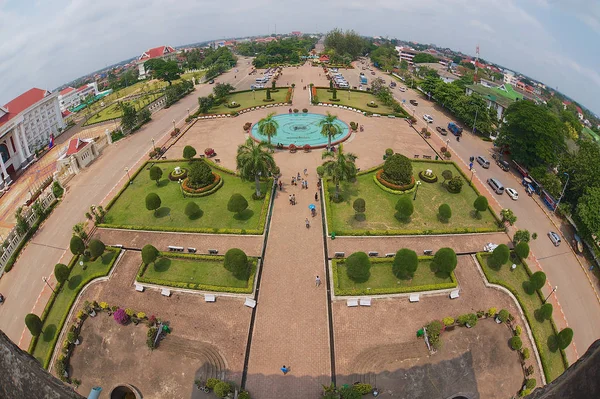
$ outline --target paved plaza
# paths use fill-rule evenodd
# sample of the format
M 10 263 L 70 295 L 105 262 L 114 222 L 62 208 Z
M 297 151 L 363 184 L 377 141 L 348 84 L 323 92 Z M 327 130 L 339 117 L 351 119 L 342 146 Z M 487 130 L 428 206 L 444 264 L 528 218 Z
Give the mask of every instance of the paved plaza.
M 193 383 L 217 360 L 226 379 L 244 387 L 256 398 L 317 398 L 333 378 L 338 386 L 362 381 L 382 389 L 382 397 L 447 397 L 464 392 L 471 398 L 503 398 L 512 396 L 521 388 L 523 374 L 517 353 L 509 349 L 510 329 L 485 319 L 472 329 L 457 328 L 442 335 L 443 348 L 431 356 L 423 340 L 416 338 L 416 331 L 434 319 L 505 307 L 525 331 L 524 322 L 513 298 L 498 289 L 486 287 L 471 254 L 482 250 L 488 242 L 510 244 L 510 237 L 505 233 L 386 237 L 324 237 L 322 192 L 317 190 L 316 168 L 322 164 L 322 150 L 292 153 L 277 149 L 273 156 L 282 173 L 283 189 L 274 191 L 272 214 L 264 236 L 157 232 L 98 228 L 93 234 L 108 245 L 121 245 L 127 249 L 108 280 L 91 284 L 73 306 L 79 308 L 86 299 L 138 310 L 168 320 L 174 330 L 153 353 L 145 347 L 146 328 L 138 326 L 117 327 L 111 318 L 102 314 L 85 322 L 82 345 L 76 348 L 71 363 L 74 378 L 81 379 L 80 394 L 99 384 L 107 389 L 124 381 L 140 388 L 145 398 L 180 397 L 199 397 Z M 22 304 L 5 304 L 0 310 L 2 327 L 14 341 L 27 348 L 30 337 L 23 329 L 22 316 L 32 310 L 40 315 L 51 292 L 40 284 L 40 277 L 50 275 L 55 262 L 69 262 L 68 244 L 72 225 L 82 220 L 90 204 L 106 204 L 126 181 L 124 167 L 134 170 L 144 162 L 152 139 L 159 143 L 166 142 L 173 118 L 182 127 L 187 108 L 196 106 L 198 95 L 207 95 L 212 87 L 200 84 L 194 94 L 155 116 L 155 120 L 135 134 L 108 147 L 99 159 L 72 180 L 62 202 L 26 248 L 14 270 L 0 280 L 3 293 L 11 282 L 26 294 Z M 376 251 L 382 255 L 406 247 L 419 253 L 448 246 L 460 254 L 456 274 L 461 297 L 451 300 L 446 293 L 422 297 L 419 303 L 409 303 L 407 296 L 375 296 L 370 307 L 347 307 L 345 298 L 330 299 L 334 290 L 328 275 L 329 261 L 337 252 Z M 215 303 L 205 303 L 202 293 L 173 291 L 172 297 L 163 297 L 156 288 L 136 293 L 134 283 L 141 261 L 140 249 L 149 242 L 163 252 L 171 245 L 196 248 L 202 255 L 215 248 L 222 254 L 234 247 L 244 250 L 249 256 L 262 257 L 254 294 L 256 309 L 244 306 L 244 296 L 218 295 Z M 322 68 L 308 66 L 285 68 L 278 85 L 295 84 L 292 108 L 307 108 L 310 113 L 332 112 L 347 124 L 352 121 L 364 126 L 364 131 L 351 134 L 343 149 L 359 156 L 355 164 L 363 170 L 381 164 L 386 147 L 410 157 L 436 154 L 428 143 L 402 119 L 366 117 L 353 111 L 310 105 L 308 85 L 328 86 Z M 237 149 L 248 137 L 241 127 L 247 122 L 255 123 L 270 112 L 287 113 L 289 106 L 257 110 L 234 117 L 196 121 L 166 152 L 166 159 L 180 159 L 185 145 L 191 145 L 201 154 L 208 147 L 215 149 L 220 166 L 234 170 Z M 230 71 L 218 79 L 245 91 L 254 79 L 244 61 L 237 75 Z M 523 345 L 532 351 L 531 361 L 539 385 L 541 372 L 533 355 L 534 343 L 523 333 Z M 308 190 L 290 184 L 291 177 L 307 169 Z M 294 193 L 298 203 L 292 206 L 287 198 Z M 485 188 L 477 176 L 474 181 L 482 193 Z M 489 201 L 495 212 L 502 208 L 498 202 Z M 316 216 L 311 216 L 308 205 L 316 204 Z M 291 369 L 286 376 L 279 370 L 284 364 Z M 41 265 L 36 271 L 26 265 Z M 318 275 L 322 285 L 314 284 Z

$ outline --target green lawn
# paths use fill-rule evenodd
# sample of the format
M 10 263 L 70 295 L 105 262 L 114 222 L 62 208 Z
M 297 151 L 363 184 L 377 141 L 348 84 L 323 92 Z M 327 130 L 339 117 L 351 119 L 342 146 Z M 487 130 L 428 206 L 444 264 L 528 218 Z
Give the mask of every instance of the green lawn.
M 254 182 L 243 181 L 238 177 L 219 170 L 214 169 L 224 181 L 223 186 L 214 193 L 204 197 L 183 197 L 179 183 L 168 180 L 168 175 L 177 165 L 185 169 L 188 165 L 187 161 L 156 162 L 164 170 L 159 186 L 150 178 L 148 169 L 150 164 L 146 164 L 133 181 L 114 202 L 105 216 L 104 224 L 114 227 L 149 230 L 180 231 L 189 231 L 215 233 L 236 233 L 263 234 L 267 208 L 264 200 L 253 200 L 251 197 L 254 191 Z M 227 210 L 227 203 L 233 193 L 240 193 L 246 198 L 249 204 L 248 208 L 239 216 L 233 214 Z M 156 212 L 147 210 L 145 206 L 145 198 L 150 191 L 158 194 L 162 202 L 161 207 Z M 184 213 L 187 202 L 196 202 L 202 211 L 201 216 L 194 220 L 190 220 Z M 261 189 L 264 194 L 271 185 L 267 182 L 262 182 Z
M 254 273 L 256 268 L 256 260 L 251 260 L 253 270 L 249 279 L 243 280 L 238 279 L 229 271 L 224 268 L 222 256 L 187 255 L 183 257 L 170 256 L 166 254 L 153 264 L 147 266 L 144 271 L 142 266 L 137 281 L 182 288 L 187 288 L 213 291 L 247 293 L 253 290 Z
M 69 280 L 65 282 L 55 298 L 53 303 L 49 302 L 45 311 L 47 315 L 44 321 L 42 334 L 38 338 L 37 343 L 33 349 L 32 354 L 45 368 L 48 368 L 54 347 L 65 322 L 67 316 L 74 301 L 82 288 L 89 282 L 95 278 L 108 275 L 109 272 L 119 251 L 115 249 L 109 249 L 100 257 L 94 261 L 90 261 L 84 262 L 85 271 L 79 264 L 79 259 L 72 260 L 72 266 Z
M 181 75 L 181 79 L 186 80 L 192 80 L 192 77 L 196 77 L 196 83 L 199 83 L 199 81 L 206 73 L 206 71 L 198 71 L 200 72 L 195 72 L 185 73 Z
M 541 307 L 542 303 L 541 294 L 528 295 L 523 288 L 523 283 L 529 280 L 529 274 L 524 264 L 519 261 L 514 262 L 510 260 L 498 270 L 491 268 L 488 264 L 489 254 L 485 253 L 483 254 L 478 254 L 478 260 L 489 282 L 503 286 L 509 289 L 517 298 L 525 314 L 532 331 L 540 355 L 546 378 L 548 383 L 560 376 L 565 370 L 562 354 L 560 350 L 550 350 L 548 343 L 555 335 L 555 330 L 551 321 L 544 321 L 540 322 L 535 316 L 535 311 Z M 512 263 L 517 263 L 517 268 L 513 271 L 509 270 Z M 554 314 L 560 310 L 554 309 Z
M 284 87 L 280 87 L 277 92 L 271 92 L 271 98 L 275 101 L 269 102 L 262 101 L 266 98 L 266 89 L 258 89 L 253 92 L 252 91 L 248 91 L 240 93 L 232 93 L 227 98 L 227 102 L 218 106 L 211 108 L 209 112 L 211 114 L 221 114 L 234 112 L 237 110 L 277 103 L 284 103 L 286 99 L 288 88 Z M 229 108 L 224 105 L 235 101 L 241 107 L 233 108 Z
M 332 98 L 332 93 L 327 90 L 329 89 L 317 88 L 317 98 L 319 102 L 326 103 L 332 103 L 344 106 L 348 106 L 366 111 L 381 114 L 381 113 L 388 114 L 394 113 L 392 108 L 384 104 L 375 96 L 369 92 L 353 91 L 348 92 L 347 90 L 339 89 L 337 91 L 337 98 L 341 101 L 334 102 L 329 100 Z M 374 100 L 378 107 L 376 108 L 370 108 L 367 104 Z
M 359 295 L 382 294 L 405 293 L 410 292 L 435 290 L 453 288 L 457 286 L 455 278 L 442 273 L 436 273 L 431 270 L 431 257 L 424 257 L 419 259 L 419 265 L 412 280 L 407 280 L 399 279 L 392 273 L 392 259 L 385 259 L 377 258 L 371 259 L 370 277 L 368 281 L 363 283 L 357 283 L 353 281 L 348 277 L 344 260 L 333 260 L 334 288 L 336 295 Z
M 443 185 L 442 171 L 448 169 L 456 176 L 460 173 L 452 163 L 430 162 L 413 162 L 413 174 L 418 180 L 418 172 L 430 169 L 439 177 L 438 182 L 432 183 L 422 182 L 418 189 L 411 220 L 407 224 L 395 218 L 395 206 L 401 195 L 386 192 L 374 182 L 375 171 L 359 175 L 355 182 L 344 182 L 340 185 L 343 201 L 338 204 L 327 200 L 327 220 L 329 231 L 341 235 L 362 235 L 366 234 L 377 235 L 455 233 L 490 231 L 498 230 L 494 217 L 490 211 L 482 212 L 482 218 L 478 219 L 473 216 L 473 203 L 477 197 L 476 193 L 465 181 L 461 192 L 457 194 L 449 193 Z M 355 199 L 360 197 L 366 201 L 365 220 L 357 221 L 352 205 Z M 446 224 L 437 218 L 439 205 L 446 203 L 451 207 L 452 217 Z M 329 181 L 324 185 L 331 199 L 333 198 L 336 186 Z M 414 193 L 407 193 L 410 197 L 414 198 Z
M 122 117 L 122 111 L 118 103 L 114 103 L 98 112 L 87 121 L 84 125 L 89 125 L 106 121 L 106 120 L 110 120 Z M 163 95 L 162 93 L 156 93 L 154 94 L 140 97 L 126 103 L 133 106 L 138 110 L 139 110 L 157 99 Z

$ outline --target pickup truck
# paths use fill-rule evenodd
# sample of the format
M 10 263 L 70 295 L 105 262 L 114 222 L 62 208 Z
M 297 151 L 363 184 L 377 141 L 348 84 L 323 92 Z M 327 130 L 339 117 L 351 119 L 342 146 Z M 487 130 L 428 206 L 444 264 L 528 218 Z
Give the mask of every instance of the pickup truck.
M 462 135 L 463 128 L 459 126 L 454 122 L 450 122 L 447 127 L 449 131 L 453 133 L 455 136 L 459 136 Z
M 437 126 L 436 129 L 441 135 L 446 136 L 448 133 L 449 132 L 445 129 L 439 126 Z

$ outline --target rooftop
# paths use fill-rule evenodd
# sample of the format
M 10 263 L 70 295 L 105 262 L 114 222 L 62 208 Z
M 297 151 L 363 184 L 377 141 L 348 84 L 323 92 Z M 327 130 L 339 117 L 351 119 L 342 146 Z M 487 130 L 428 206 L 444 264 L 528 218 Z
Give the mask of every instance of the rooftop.
M 148 50 L 143 53 L 142 54 L 138 59 L 138 61 L 147 61 L 147 60 L 163 56 L 163 55 L 173 53 L 175 52 L 175 49 L 170 46 L 160 46 Z
M 489 88 L 482 85 L 467 85 L 466 87 L 479 94 L 491 101 L 497 103 L 503 107 L 506 108 L 511 104 L 517 100 L 522 100 L 523 96 L 516 92 L 514 90 L 510 85 L 506 84 L 502 86 L 497 88 Z M 502 89 L 504 86 L 505 90 Z
M 62 96 L 64 96 L 69 93 L 75 90 L 73 87 L 68 87 L 66 88 L 62 90 L 61 90 L 59 94 Z
M 79 138 L 74 138 L 70 140 L 66 156 L 69 156 L 77 153 L 82 149 L 89 143 L 88 141 L 84 141 Z
M 0 127 L 15 117 L 20 113 L 41 100 L 49 94 L 49 92 L 45 90 L 37 88 L 33 88 L 17 97 L 8 103 L 3 106 L 9 112 L 1 117 L 0 118 Z

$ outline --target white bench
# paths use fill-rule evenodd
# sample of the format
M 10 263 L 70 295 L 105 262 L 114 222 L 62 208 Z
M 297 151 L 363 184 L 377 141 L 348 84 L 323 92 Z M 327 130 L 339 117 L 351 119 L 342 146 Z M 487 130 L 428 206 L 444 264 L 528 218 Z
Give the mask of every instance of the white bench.
M 371 298 L 361 298 L 359 302 L 360 306 L 371 306 Z
M 358 299 L 348 299 L 347 302 L 347 306 L 350 307 L 355 307 L 359 306 L 359 302 Z
M 420 298 L 420 295 L 418 294 L 411 294 L 409 297 L 409 301 L 412 302 L 419 302 Z
M 459 289 L 457 289 L 450 292 L 450 299 L 455 299 L 459 297 Z
M 143 286 L 139 284 L 135 284 L 135 290 L 139 292 L 144 292 L 144 286 Z
M 246 298 L 244 305 L 251 308 L 255 308 L 256 304 L 256 301 L 254 299 L 250 298 Z
M 214 294 L 204 294 L 205 302 L 215 302 L 216 300 L 216 298 Z
M 168 289 L 161 289 L 161 295 L 168 297 L 172 296 L 171 295 L 171 291 Z

